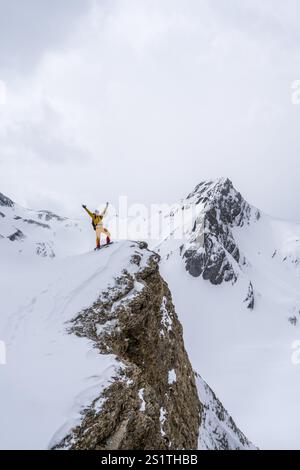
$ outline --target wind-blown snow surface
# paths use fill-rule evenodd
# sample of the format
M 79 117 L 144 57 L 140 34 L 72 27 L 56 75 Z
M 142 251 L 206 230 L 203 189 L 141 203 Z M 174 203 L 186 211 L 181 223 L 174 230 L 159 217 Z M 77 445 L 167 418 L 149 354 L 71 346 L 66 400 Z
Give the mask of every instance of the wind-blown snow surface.
M 82 407 L 91 403 L 109 382 L 119 364 L 112 355 L 101 355 L 93 347 L 92 342 L 66 333 L 67 323 L 82 309 L 91 305 L 98 297 L 100 291 L 114 284 L 114 277 L 120 275 L 124 268 L 132 269 L 129 264 L 131 247 L 129 242 L 116 243 L 99 253 L 91 252 L 63 259 L 44 259 L 26 252 L 21 254 L 12 248 L 16 246 L 12 242 L 10 246 L 1 246 L 1 298 L 0 337 L 7 345 L 7 365 L 0 367 L 1 398 L 0 403 L 1 426 L 0 433 L 0 449 L 45 449 L 53 445 L 63 437 L 72 426 L 80 421 Z
M 285 449 L 300 449 L 300 367 L 292 363 L 293 343 L 300 338 L 300 226 L 262 215 L 259 220 L 232 229 L 238 246 L 247 261 L 235 284 L 225 282 L 216 287 L 201 277 L 193 278 L 186 270 L 175 240 L 166 241 L 160 246 L 162 256 L 161 273 L 169 284 L 177 312 L 183 325 L 185 344 L 194 368 L 200 371 L 249 439 L 261 448 Z M 245 302 L 250 280 L 253 284 L 255 300 L 254 310 L 247 309 Z

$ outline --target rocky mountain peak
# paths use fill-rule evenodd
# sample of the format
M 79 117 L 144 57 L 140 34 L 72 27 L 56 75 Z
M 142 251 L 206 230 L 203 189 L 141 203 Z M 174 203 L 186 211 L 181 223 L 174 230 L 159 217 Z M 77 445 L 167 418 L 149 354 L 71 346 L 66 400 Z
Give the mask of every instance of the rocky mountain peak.
M 233 188 L 233 184 L 229 178 L 225 177 L 222 177 L 215 180 L 202 181 L 198 184 L 196 186 L 194 190 L 189 194 L 188 198 L 192 197 L 196 194 L 202 194 L 204 190 L 217 188 L 221 190 L 228 187 Z
M 3 193 L 0 192 L 0 206 L 12 207 L 14 206 L 14 202 L 3 194 Z
M 250 206 L 236 189 L 228 178 L 221 178 L 214 182 L 201 182 L 188 197 L 189 202 L 196 205 L 202 204 L 203 208 L 200 214 L 197 218 L 189 241 L 182 250 L 182 254 L 186 264 L 186 269 L 192 276 L 197 277 L 202 275 L 204 279 L 208 280 L 214 284 L 219 284 L 225 281 L 231 281 L 235 282 L 237 278 L 237 268 L 239 263 L 244 264 L 244 259 L 236 243 L 232 231 L 233 227 L 242 226 L 249 223 L 253 214 L 254 209 Z M 256 210 L 256 218 L 259 219 L 259 212 Z
M 251 211 L 250 205 L 246 202 L 240 193 L 235 188 L 230 179 L 226 178 L 220 178 L 213 182 L 202 182 L 196 186 L 193 192 L 189 195 L 187 199 L 194 199 L 196 204 L 202 203 L 205 207 L 205 211 L 208 212 L 211 210 L 217 210 L 221 221 L 226 224 L 235 225 L 242 225 L 243 223 L 248 221 Z

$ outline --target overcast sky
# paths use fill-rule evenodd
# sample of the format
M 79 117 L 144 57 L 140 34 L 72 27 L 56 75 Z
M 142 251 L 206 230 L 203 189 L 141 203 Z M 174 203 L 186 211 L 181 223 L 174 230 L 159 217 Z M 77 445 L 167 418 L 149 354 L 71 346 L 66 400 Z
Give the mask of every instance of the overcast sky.
M 300 107 L 291 103 L 291 84 L 300 78 L 300 0 L 9 0 L 0 0 L 0 90 L 6 88 L 6 100 L 0 99 L 0 190 L 21 204 L 34 208 L 48 208 L 67 215 L 79 214 L 81 202 L 94 207 L 106 200 L 116 203 L 120 195 L 128 195 L 130 202 L 173 202 L 186 195 L 201 180 L 227 176 L 251 203 L 276 216 L 300 221 L 300 133 Z

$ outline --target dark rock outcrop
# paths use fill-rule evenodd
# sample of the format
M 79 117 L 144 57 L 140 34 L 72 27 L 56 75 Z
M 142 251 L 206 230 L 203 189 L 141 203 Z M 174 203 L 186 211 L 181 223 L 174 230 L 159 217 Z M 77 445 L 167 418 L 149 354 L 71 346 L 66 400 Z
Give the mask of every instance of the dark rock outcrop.
M 44 219 L 45 221 L 49 221 L 53 220 L 53 219 L 57 221 L 62 222 L 67 220 L 67 218 L 59 216 L 56 214 L 50 211 L 44 210 L 42 210 L 38 212 L 38 215 L 39 219 Z
M 244 302 L 246 303 L 248 309 L 253 310 L 255 305 L 255 301 L 254 290 L 252 282 L 250 282 L 249 285 L 247 296 Z
M 132 244 L 133 253 L 131 259 L 132 269 L 123 273 L 111 288 L 101 294 L 98 300 L 89 308 L 80 313 L 73 321 L 70 328 L 70 333 L 91 339 L 101 354 L 114 354 L 120 362 L 120 369 L 113 382 L 84 412 L 82 423 L 71 431 L 55 448 L 81 449 L 196 449 L 200 424 L 201 406 L 199 400 L 193 371 L 183 343 L 182 328 L 175 312 L 169 288 L 160 275 L 158 267 L 159 257 L 155 252 L 150 255 L 144 243 Z M 103 403 L 100 410 L 96 407 L 100 399 Z M 148 257 L 145 264 L 145 252 Z
M 31 225 L 35 225 L 40 227 L 43 228 L 50 229 L 50 226 L 47 224 L 46 224 L 39 222 L 36 221 L 31 219 L 23 219 L 23 221 Z
M 237 278 L 236 270 L 236 266 L 245 262 L 243 257 L 236 243 L 231 228 L 248 224 L 252 213 L 252 208 L 242 197 L 240 193 L 236 191 L 229 179 L 220 179 L 216 183 L 208 182 L 200 183 L 188 197 L 187 200 L 196 205 L 203 204 L 203 214 L 196 220 L 191 239 L 191 243 L 183 251 L 187 271 L 194 277 L 200 276 L 214 284 L 219 284 L 225 281 L 230 281 L 235 282 Z
M 11 235 L 7 237 L 10 241 L 19 241 L 24 239 L 25 237 L 25 236 L 22 231 L 18 229 L 18 230 Z
M 32 219 L 23 218 L 19 216 L 15 216 L 14 219 L 18 221 L 20 220 L 24 222 L 29 224 L 30 225 L 35 225 L 39 227 L 49 229 L 51 228 L 50 225 L 36 221 Z
M 14 202 L 3 194 L 1 192 L 0 195 L 0 206 L 12 207 L 14 206 Z

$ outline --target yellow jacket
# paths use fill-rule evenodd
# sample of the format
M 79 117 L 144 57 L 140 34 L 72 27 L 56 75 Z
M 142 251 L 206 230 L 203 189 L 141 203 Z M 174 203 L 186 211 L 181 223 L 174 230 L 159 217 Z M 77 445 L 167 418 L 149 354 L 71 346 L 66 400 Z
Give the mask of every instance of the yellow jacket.
M 96 228 L 96 226 L 101 224 L 103 219 L 106 214 L 108 205 L 107 204 L 104 210 L 103 210 L 101 214 L 97 215 L 96 214 L 91 212 L 87 207 L 84 207 L 84 208 L 91 218 L 92 218 L 93 224 Z

